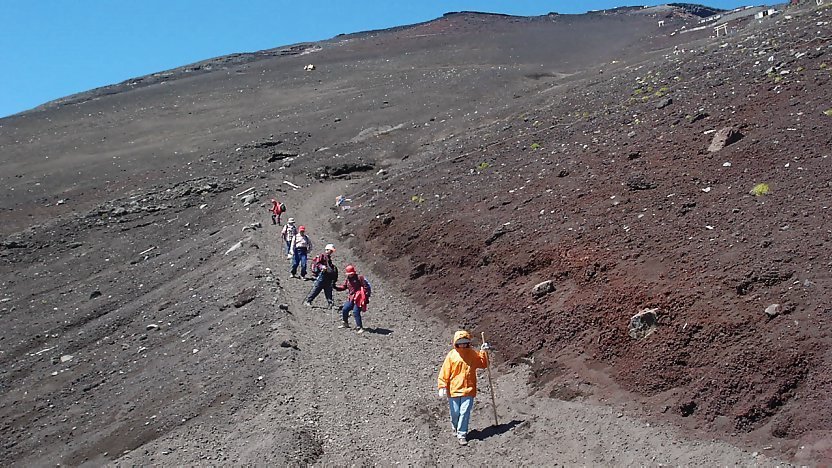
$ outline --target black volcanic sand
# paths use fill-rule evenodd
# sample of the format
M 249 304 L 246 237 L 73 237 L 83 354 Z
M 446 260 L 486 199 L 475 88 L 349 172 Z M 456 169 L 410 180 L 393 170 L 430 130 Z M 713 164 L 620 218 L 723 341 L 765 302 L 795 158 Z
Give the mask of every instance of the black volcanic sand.
M 465 13 L 406 28 L 341 36 L 328 41 L 218 59 L 99 89 L 0 120 L 3 242 L 0 246 L 0 410 L 3 444 L 0 459 L 5 465 L 90 464 L 448 464 L 448 456 L 465 464 L 701 465 L 815 463 L 832 458 L 828 327 L 830 159 L 830 10 L 794 10 L 764 23 L 738 20 L 729 39 L 709 39 L 710 28 L 692 32 L 699 20 L 677 8 L 521 19 Z M 300 306 L 312 283 L 289 278 L 278 235 L 265 210 L 270 197 L 282 199 L 318 245 L 336 243 L 339 266 L 351 261 L 373 281 L 374 293 L 364 335 L 336 328 L 336 317 L 320 297 L 312 309 Z M 435 397 L 435 376 L 455 328 L 485 332 L 495 347 L 496 426 L 484 373 L 468 447 L 460 448 L 451 436 L 444 402 Z M 645 339 L 631 339 L 626 331 L 630 316 L 646 306 L 659 308 L 658 328 Z M 745 137 L 716 153 L 708 152 L 713 130 L 735 126 Z M 552 279 L 555 291 L 537 299 L 530 294 L 535 283 Z M 251 187 L 258 200 L 246 207 L 238 194 Z M 763 181 L 770 193 L 757 197 L 748 192 Z M 332 205 L 341 193 L 350 198 L 345 210 Z M 771 304 L 780 304 L 776 317 L 763 312 Z

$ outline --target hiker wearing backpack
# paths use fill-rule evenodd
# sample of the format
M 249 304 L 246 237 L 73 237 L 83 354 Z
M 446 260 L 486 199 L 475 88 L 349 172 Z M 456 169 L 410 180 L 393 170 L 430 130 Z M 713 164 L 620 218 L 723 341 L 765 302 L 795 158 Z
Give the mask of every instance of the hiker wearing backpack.
M 285 251 L 286 253 L 286 258 L 291 260 L 293 257 L 291 247 L 293 238 L 298 233 L 294 218 L 289 217 L 286 225 L 282 228 L 281 234 L 282 238 L 285 243 L 286 247 Z
M 460 445 L 467 445 L 467 437 L 469 421 L 477 391 L 477 380 L 476 369 L 488 367 L 488 355 L 486 351 L 490 348 L 488 343 L 483 343 L 479 352 L 472 348 L 471 337 L 470 333 L 464 330 L 460 330 L 454 333 L 453 348 L 446 356 L 438 376 L 438 396 L 448 399 L 452 427 Z
M 330 309 L 333 307 L 333 289 L 338 278 L 338 271 L 332 260 L 332 256 L 335 252 L 334 244 L 326 244 L 324 253 L 312 259 L 312 274 L 315 278 L 315 282 L 303 305 L 308 307 L 312 307 L 312 303 L 321 291 L 323 291 Z
M 292 278 L 297 278 L 297 270 L 299 265 L 301 267 L 300 276 L 302 279 L 306 279 L 307 269 L 307 263 L 308 253 L 312 248 L 312 243 L 306 234 L 304 226 L 300 226 L 297 233 L 292 237 L 291 248 L 293 259 L 291 270 L 290 270 Z
M 273 225 L 280 225 L 281 221 L 280 219 L 282 214 L 287 210 L 284 204 L 279 202 L 275 199 L 271 199 L 272 205 L 270 209 Z
M 356 326 L 357 333 L 363 333 L 364 330 L 362 325 L 361 312 L 366 311 L 371 295 L 371 287 L 368 281 L 362 276 L 358 275 L 354 265 L 347 265 L 345 271 L 347 276 L 343 284 L 334 288 L 338 291 L 348 291 L 348 298 L 341 309 L 342 319 L 342 323 L 338 328 L 349 328 L 349 324 L 348 319 L 350 311 L 352 311 Z

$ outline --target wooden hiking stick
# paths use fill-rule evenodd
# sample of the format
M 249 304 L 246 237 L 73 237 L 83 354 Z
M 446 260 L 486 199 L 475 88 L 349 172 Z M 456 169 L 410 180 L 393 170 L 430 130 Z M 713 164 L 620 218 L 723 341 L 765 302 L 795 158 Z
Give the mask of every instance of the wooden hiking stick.
M 493 409 L 495 422 L 495 426 L 499 425 L 496 407 L 494 387 L 490 367 L 490 355 L 487 361 L 487 372 L 488 378 Z M 483 331 L 481 334 L 482 342 L 486 343 L 485 335 Z M 486 349 L 486 354 L 488 357 L 488 352 Z

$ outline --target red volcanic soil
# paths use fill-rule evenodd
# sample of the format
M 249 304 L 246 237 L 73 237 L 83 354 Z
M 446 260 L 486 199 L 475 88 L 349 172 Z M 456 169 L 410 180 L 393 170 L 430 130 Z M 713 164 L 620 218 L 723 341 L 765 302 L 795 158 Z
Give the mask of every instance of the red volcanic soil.
M 490 330 L 508 362 L 533 362 L 533 381 L 548 388 L 588 377 L 575 367 L 603 368 L 617 385 L 647 397 L 650 407 L 686 427 L 706 427 L 718 432 L 776 441 L 827 440 L 832 436 L 832 356 L 829 352 L 832 222 L 832 140 L 830 115 L 829 25 L 827 11 L 766 27 L 754 24 L 725 40 L 701 42 L 643 62 L 594 75 L 526 97 L 497 122 L 452 140 L 432 160 L 402 172 L 356 198 L 367 208 L 346 223 L 378 258 L 420 305 L 467 326 Z M 630 317 L 643 308 L 658 308 L 658 329 L 648 337 L 637 341 L 627 334 Z M 708 152 L 714 129 L 736 127 L 745 137 L 717 152 Z M 539 298 L 531 294 L 534 285 L 553 279 L 555 292 Z M 760 182 L 768 185 L 770 193 L 756 197 L 751 191 Z M 764 310 L 779 303 L 779 313 L 771 318 Z M 829 457 L 829 443 L 817 446 Z M 783 445 L 797 451 L 798 442 Z
M 331 40 L 218 58 L 75 95 L 0 121 L 0 436 L 0 461 L 11 466 L 176 464 L 363 465 L 415 464 L 530 465 L 749 465 L 819 464 L 832 459 L 831 259 L 832 110 L 832 8 L 794 8 L 763 21 L 731 16 L 728 37 L 713 38 L 713 27 L 684 7 L 657 7 L 525 18 L 459 12 L 410 27 L 337 36 Z M 338 320 L 319 297 L 310 309 L 301 305 L 312 284 L 290 278 L 279 236 L 265 210 L 271 197 L 282 200 L 319 247 L 334 241 L 338 266 L 353 262 L 374 284 L 364 334 L 336 328 Z M 436 372 L 457 327 L 485 334 L 494 347 L 494 387 L 482 373 L 469 447 L 459 448 L 448 432 L 446 403 L 434 397 Z M 630 318 L 643 309 L 656 309 L 655 327 L 630 337 Z M 493 422 L 490 389 L 495 389 L 499 422 Z M 343 207 L 332 206 L 337 195 L 347 196 Z

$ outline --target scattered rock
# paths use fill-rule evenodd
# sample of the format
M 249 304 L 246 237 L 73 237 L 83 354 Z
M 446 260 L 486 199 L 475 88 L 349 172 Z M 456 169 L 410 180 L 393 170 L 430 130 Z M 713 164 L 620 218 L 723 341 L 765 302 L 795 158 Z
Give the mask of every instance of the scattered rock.
M 252 223 L 242 228 L 242 232 L 251 231 L 261 228 L 262 228 L 262 223 L 258 222 L 254 223 Z
M 658 109 L 662 109 L 668 106 L 673 103 L 673 102 L 672 98 L 666 98 L 659 101 L 655 104 L 655 108 Z
M 502 225 L 497 228 L 485 242 L 486 245 L 490 245 L 498 239 L 504 235 L 509 233 L 513 231 L 513 229 L 511 229 L 506 225 Z
M 60 358 L 60 362 L 63 363 L 70 361 L 75 357 L 72 355 L 68 355 L 68 354 L 66 355 L 62 355 Z
M 159 329 L 159 325 L 155 324 L 148 324 L 146 327 L 147 330 L 154 330 Z
M 555 291 L 554 280 L 548 280 L 543 282 L 539 283 L 533 287 L 532 291 L 532 295 L 536 298 L 544 296 Z
M 716 132 L 708 149 L 709 152 L 716 152 L 742 139 L 744 135 L 734 128 L 730 127 L 725 127 Z
M 242 246 L 242 241 L 241 241 L 237 243 L 236 243 L 225 252 L 225 255 L 229 255 L 228 254 L 241 248 Z
M 289 340 L 284 340 L 280 342 L 280 347 L 285 348 L 291 348 L 297 350 L 298 348 L 296 340 L 292 339 L 287 339 Z
M 241 198 L 241 200 L 244 206 L 247 206 L 255 202 L 257 199 L 255 194 L 248 194 Z
M 281 310 L 288 311 L 289 309 L 289 305 L 284 303 L 278 305 L 278 309 Z
M 654 332 L 657 326 L 658 316 L 658 308 L 654 308 L 650 309 L 644 309 L 640 311 L 631 318 L 629 325 L 629 334 L 632 339 L 641 339 L 645 338 Z
M 636 174 L 629 177 L 626 182 L 627 187 L 634 191 L 655 189 L 658 185 L 649 180 L 642 174 Z
M 234 308 L 240 308 L 252 301 L 256 298 L 256 288 L 245 288 L 239 293 L 235 297 L 233 304 Z
M 680 408 L 680 413 L 683 417 L 687 417 L 693 414 L 697 408 L 697 404 L 693 401 L 689 401 L 680 405 L 679 410 Z
M 765 309 L 765 313 L 769 318 L 773 318 L 780 314 L 782 309 L 780 305 L 781 304 L 771 304 Z
M 97 290 L 96 290 L 92 292 L 91 292 L 89 297 L 90 299 L 94 299 L 101 296 L 102 295 L 101 291 Z

